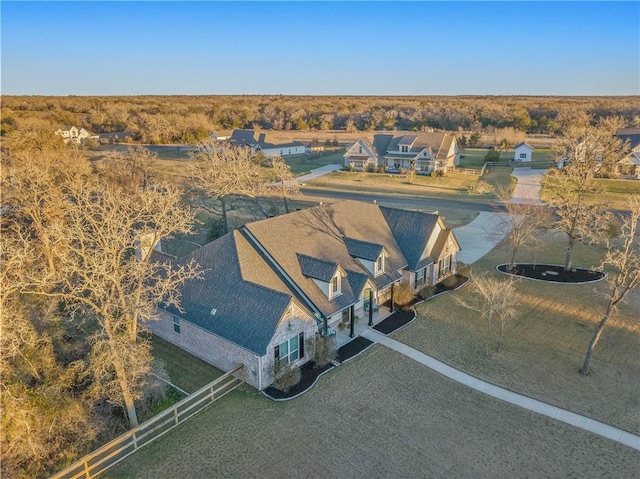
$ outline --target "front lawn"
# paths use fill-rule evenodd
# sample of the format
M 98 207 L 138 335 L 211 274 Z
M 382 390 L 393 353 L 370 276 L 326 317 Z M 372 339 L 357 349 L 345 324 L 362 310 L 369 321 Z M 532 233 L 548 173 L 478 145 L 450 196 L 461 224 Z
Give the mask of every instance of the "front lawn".
M 360 356 L 324 375 L 313 389 L 295 400 L 275 403 L 249 387 L 234 391 L 153 443 L 141 449 L 105 474 L 109 478 L 204 477 L 255 478 L 295 477 L 349 478 L 388 477 L 463 477 L 484 478 L 509 477 L 631 477 L 637 473 L 637 451 L 546 417 L 538 415 L 462 386 L 435 373 L 418 363 L 376 344 Z
M 337 164 L 342 165 L 345 148 L 340 148 L 335 150 L 319 153 L 299 155 L 285 156 L 283 157 L 286 163 L 290 166 L 292 174 L 295 176 L 299 176 L 307 173 L 314 169 L 330 164 Z
M 596 324 L 604 313 L 605 299 L 600 295 L 608 289 L 604 281 L 579 285 L 547 283 L 522 279 L 518 284 L 520 317 L 507 328 L 504 351 L 485 358 L 484 349 L 486 335 L 485 324 L 478 314 L 462 307 L 454 301 L 455 296 L 465 297 L 470 294 L 470 287 L 431 300 L 418 306 L 419 318 L 406 328 L 396 334 L 395 338 L 460 369 L 495 384 L 599 420 L 634 433 L 640 432 L 640 365 L 637 360 L 640 349 L 640 293 L 635 291 L 629 304 L 621 306 L 618 318 L 610 321 L 595 351 L 590 377 L 579 374 L 586 349 Z M 522 253 L 517 260 L 523 262 L 562 264 L 566 245 L 564 236 L 548 234 L 544 236 L 545 249 L 537 253 L 531 251 Z M 475 273 L 485 271 L 506 278 L 495 271 L 495 265 L 507 261 L 505 247 L 501 245 L 472 266 Z M 597 248 L 578 245 L 574 257 L 574 265 L 589 268 L 598 264 L 604 252 Z
M 350 191 L 385 194 L 418 196 L 453 199 L 463 199 L 468 201 L 495 199 L 493 192 L 486 192 L 478 186 L 487 183 L 493 188 L 499 183 L 510 182 L 510 168 L 497 168 L 481 179 L 475 176 L 453 173 L 448 173 L 442 177 L 417 175 L 412 185 L 404 175 L 390 174 L 375 174 L 360 172 L 334 172 L 306 183 L 304 188 Z M 469 191 L 482 192 L 477 194 L 469 194 Z

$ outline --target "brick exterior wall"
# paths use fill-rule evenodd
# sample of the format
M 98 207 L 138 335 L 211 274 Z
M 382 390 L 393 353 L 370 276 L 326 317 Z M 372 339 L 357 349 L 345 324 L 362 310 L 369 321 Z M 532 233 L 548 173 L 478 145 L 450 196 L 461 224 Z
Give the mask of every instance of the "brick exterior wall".
M 317 329 L 315 319 L 303 313 L 300 308 L 294 307 L 293 314 L 283 317 L 270 343 L 264 356 L 259 357 L 254 353 L 238 346 L 195 325 L 184 319 L 180 318 L 180 333 L 174 332 L 173 315 L 162 310 L 159 311 L 159 319 L 144 323 L 153 333 L 199 358 L 226 372 L 230 371 L 242 363 L 245 367 L 245 382 L 259 389 L 261 380 L 263 390 L 273 382 L 273 374 L 275 354 L 274 347 L 303 331 L 305 339 L 305 356 L 293 364 L 297 366 L 304 364 L 313 357 L 313 342 Z

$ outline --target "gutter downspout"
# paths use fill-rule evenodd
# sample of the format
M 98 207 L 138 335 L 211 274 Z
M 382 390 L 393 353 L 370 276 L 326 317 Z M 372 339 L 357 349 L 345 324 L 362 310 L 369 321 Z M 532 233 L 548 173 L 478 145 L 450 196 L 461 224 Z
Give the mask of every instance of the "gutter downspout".
M 256 356 L 258 359 L 258 388 L 261 392 L 262 390 L 262 365 L 261 356 L 256 355 Z

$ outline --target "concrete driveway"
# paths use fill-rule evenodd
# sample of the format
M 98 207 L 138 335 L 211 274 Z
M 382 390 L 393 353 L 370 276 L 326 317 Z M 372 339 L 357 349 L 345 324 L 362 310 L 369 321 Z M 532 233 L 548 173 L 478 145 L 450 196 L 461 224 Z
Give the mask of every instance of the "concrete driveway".
M 507 234 L 509 227 L 505 218 L 506 213 L 481 212 L 472 222 L 464 226 L 453 229 L 462 249 L 457 256 L 457 260 L 466 264 L 472 264 L 481 258 L 494 248 Z M 532 202 L 536 204 L 543 204 L 540 200 L 541 180 L 545 170 L 526 168 L 514 168 L 512 175 L 516 177 L 518 181 L 510 202 L 519 203 Z

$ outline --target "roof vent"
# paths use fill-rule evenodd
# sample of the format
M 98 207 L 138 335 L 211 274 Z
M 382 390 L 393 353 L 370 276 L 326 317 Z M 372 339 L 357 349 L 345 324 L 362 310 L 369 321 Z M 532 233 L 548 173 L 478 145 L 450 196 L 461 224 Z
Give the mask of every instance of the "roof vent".
M 210 316 L 214 316 L 217 312 L 217 309 L 215 308 L 213 308 L 210 313 L 212 315 Z

